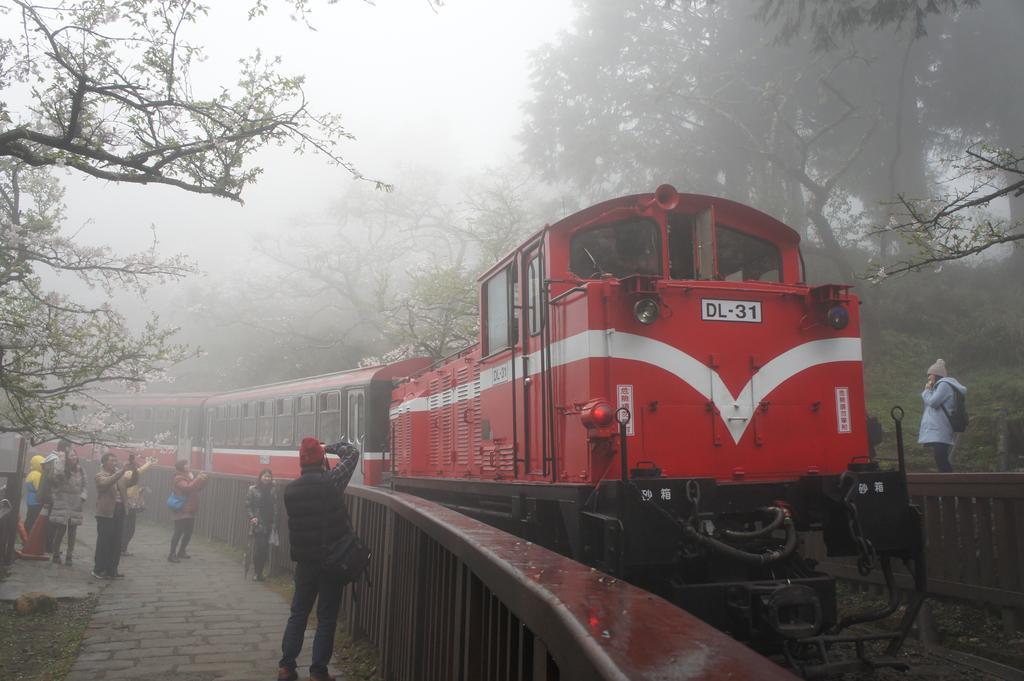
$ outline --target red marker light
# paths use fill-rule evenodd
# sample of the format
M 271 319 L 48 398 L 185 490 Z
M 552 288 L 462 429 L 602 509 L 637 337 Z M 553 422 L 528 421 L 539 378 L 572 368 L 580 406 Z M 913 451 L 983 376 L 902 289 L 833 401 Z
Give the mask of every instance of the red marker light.
M 614 419 L 614 412 L 611 406 L 606 403 L 598 403 L 592 410 L 593 419 L 595 423 L 600 426 L 606 426 L 611 424 Z
M 609 403 L 602 401 L 594 401 L 585 406 L 581 413 L 581 418 L 585 426 L 589 428 L 600 428 L 609 426 L 615 421 L 615 411 Z

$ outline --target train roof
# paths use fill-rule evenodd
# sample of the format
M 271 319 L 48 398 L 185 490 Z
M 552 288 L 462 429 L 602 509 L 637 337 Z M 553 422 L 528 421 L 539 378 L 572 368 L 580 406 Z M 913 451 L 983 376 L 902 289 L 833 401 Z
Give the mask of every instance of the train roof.
M 678 193 L 679 204 L 668 212 L 677 213 L 695 213 L 714 206 L 719 221 L 725 220 L 732 226 L 778 244 L 797 246 L 800 241 L 800 234 L 784 223 L 768 214 L 744 204 L 728 199 L 709 195 Z M 482 282 L 507 264 L 508 257 L 536 239 L 546 231 L 553 233 L 567 233 L 577 227 L 591 222 L 608 212 L 652 201 L 654 197 L 654 192 L 616 197 L 588 207 L 545 226 L 533 233 L 479 276 L 478 281 Z
M 142 392 L 135 393 L 92 394 L 92 397 L 101 403 L 116 407 L 121 406 L 147 406 L 151 405 L 184 407 L 199 406 L 212 394 L 195 392 L 185 393 L 156 393 Z
M 430 359 L 425 357 L 417 357 L 389 364 L 360 368 L 250 387 L 210 395 L 208 401 L 212 405 L 241 400 L 266 398 L 281 395 L 304 393 L 368 384 L 373 381 L 390 380 L 407 376 L 430 364 Z

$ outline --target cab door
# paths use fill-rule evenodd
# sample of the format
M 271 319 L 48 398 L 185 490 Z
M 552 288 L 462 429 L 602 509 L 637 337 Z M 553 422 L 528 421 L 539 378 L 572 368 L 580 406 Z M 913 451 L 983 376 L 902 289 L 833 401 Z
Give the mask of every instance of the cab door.
M 347 394 L 346 438 L 364 454 L 360 458 L 360 464 L 353 475 L 352 482 L 356 484 L 379 484 L 382 464 L 380 452 L 368 453 L 364 451 L 365 437 L 365 393 L 363 388 L 350 389 Z
M 538 242 L 524 251 L 521 258 L 520 294 L 519 298 L 522 302 L 522 313 L 519 318 L 522 360 L 522 375 L 521 398 L 522 412 L 520 441 L 522 445 L 520 477 L 533 477 L 547 474 L 547 421 L 545 416 L 548 403 L 546 362 L 544 338 L 545 315 L 543 289 L 544 275 L 542 243 Z

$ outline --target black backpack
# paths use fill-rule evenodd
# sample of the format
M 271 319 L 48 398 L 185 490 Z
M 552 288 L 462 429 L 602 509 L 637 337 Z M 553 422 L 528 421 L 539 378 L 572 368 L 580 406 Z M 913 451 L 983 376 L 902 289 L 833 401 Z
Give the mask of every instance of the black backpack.
M 965 394 L 950 384 L 950 386 L 953 391 L 955 398 L 954 408 L 951 412 L 946 409 L 944 405 L 941 407 L 948 419 L 952 428 L 955 433 L 961 433 L 965 432 L 969 424 L 970 417 L 967 410 Z

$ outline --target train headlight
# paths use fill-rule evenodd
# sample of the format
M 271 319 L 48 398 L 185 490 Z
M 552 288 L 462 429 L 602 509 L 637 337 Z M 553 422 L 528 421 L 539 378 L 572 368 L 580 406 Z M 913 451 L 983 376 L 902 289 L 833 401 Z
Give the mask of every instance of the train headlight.
M 633 308 L 634 316 L 637 321 L 646 325 L 652 324 L 659 317 L 659 305 L 656 299 L 650 298 L 644 298 L 637 301 Z
M 587 404 L 581 411 L 581 418 L 584 424 L 588 428 L 603 428 L 612 424 L 615 420 L 615 411 L 609 403 L 601 400 L 596 400 Z
M 836 330 L 842 330 L 849 324 L 849 312 L 845 306 L 839 305 L 835 305 L 828 310 L 826 318 L 829 325 Z

